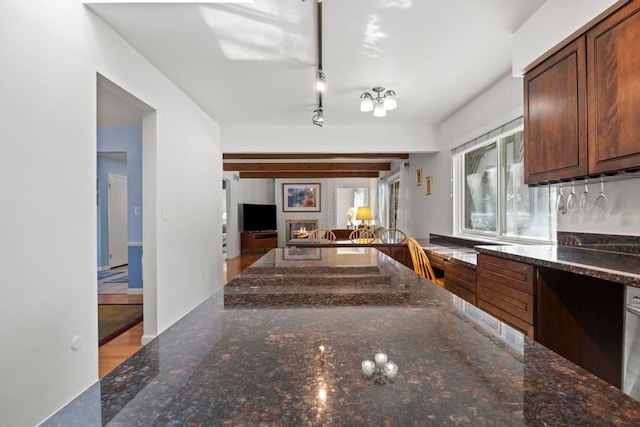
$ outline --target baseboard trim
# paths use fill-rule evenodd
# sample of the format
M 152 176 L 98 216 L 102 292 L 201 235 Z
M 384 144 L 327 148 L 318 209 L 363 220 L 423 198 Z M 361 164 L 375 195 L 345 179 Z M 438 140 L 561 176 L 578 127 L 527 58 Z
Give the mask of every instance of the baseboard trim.
M 143 288 L 128 288 L 127 290 L 127 294 L 143 294 L 144 292 Z
M 141 339 L 141 343 L 143 346 L 147 344 L 157 337 L 155 336 L 157 335 L 142 335 Z

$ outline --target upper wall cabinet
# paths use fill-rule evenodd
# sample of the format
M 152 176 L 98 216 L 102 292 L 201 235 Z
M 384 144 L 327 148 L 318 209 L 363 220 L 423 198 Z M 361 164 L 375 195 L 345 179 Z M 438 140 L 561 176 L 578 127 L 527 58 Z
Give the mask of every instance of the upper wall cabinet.
M 640 0 L 632 0 L 534 68 L 524 76 L 525 182 L 529 184 L 550 182 L 633 169 L 640 166 Z
M 633 1 L 599 23 L 587 32 L 588 119 L 589 173 L 603 173 L 640 167 L 640 1 Z
M 587 173 L 587 139 L 585 42 L 582 36 L 527 73 L 524 80 L 525 178 L 526 183 L 544 182 L 562 179 L 567 179 Z

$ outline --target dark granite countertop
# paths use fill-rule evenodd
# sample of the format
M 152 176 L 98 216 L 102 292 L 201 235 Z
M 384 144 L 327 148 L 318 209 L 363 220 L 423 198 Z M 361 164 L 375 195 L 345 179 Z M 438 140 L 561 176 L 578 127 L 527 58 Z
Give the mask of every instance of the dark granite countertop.
M 625 253 L 609 250 L 612 248 L 605 245 L 565 246 L 555 245 L 535 245 L 531 246 L 476 246 L 476 250 L 481 253 L 485 253 L 527 263 L 538 266 L 552 268 L 632 286 L 640 287 L 640 255 L 632 253 Z
M 460 264 L 470 268 L 476 269 L 476 262 L 477 254 L 476 250 L 471 247 L 462 246 L 453 242 L 444 241 L 440 239 L 436 240 L 425 238 L 419 238 L 421 239 L 416 239 L 427 254 L 433 255 L 444 259 L 450 262 Z
M 615 388 L 473 306 L 419 276 L 373 248 L 306 248 L 274 249 L 47 421 L 44 426 L 102 425 L 123 426 L 156 425 L 296 425 L 474 425 L 518 426 L 523 425 L 639 425 L 640 403 Z M 377 351 L 384 351 L 400 368 L 395 383 L 377 384 L 361 375 L 361 360 L 372 359 Z M 376 296 L 371 306 L 362 293 Z

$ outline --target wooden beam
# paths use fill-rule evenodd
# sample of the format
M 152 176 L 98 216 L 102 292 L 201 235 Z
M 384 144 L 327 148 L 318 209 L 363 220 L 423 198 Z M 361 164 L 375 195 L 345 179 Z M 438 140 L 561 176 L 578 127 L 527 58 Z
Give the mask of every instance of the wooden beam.
M 300 172 L 288 171 L 269 171 L 263 172 L 250 171 L 246 172 L 240 172 L 239 177 L 242 178 L 282 178 L 286 179 L 299 178 L 378 178 L 378 173 L 376 172 L 333 171 L 310 171 L 306 172 L 304 171 Z
M 284 160 L 315 159 L 341 159 L 350 158 L 373 159 L 408 159 L 410 154 L 404 153 L 285 153 L 223 153 L 223 160 L 247 160 L 251 159 L 256 160 L 269 160 L 280 159 Z
M 288 163 L 223 163 L 223 170 L 226 171 L 390 171 L 390 163 L 304 163 L 290 162 Z

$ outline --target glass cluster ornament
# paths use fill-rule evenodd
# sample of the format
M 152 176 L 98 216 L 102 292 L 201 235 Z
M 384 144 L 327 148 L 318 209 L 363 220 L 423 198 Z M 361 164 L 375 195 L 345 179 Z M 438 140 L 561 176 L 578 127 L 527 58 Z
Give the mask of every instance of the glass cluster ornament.
M 388 355 L 382 352 L 377 352 L 374 357 L 374 361 L 368 360 L 362 361 L 362 373 L 365 378 L 369 379 L 373 379 L 376 384 L 383 384 L 386 382 L 395 382 L 398 372 L 398 366 L 392 361 L 388 360 Z

